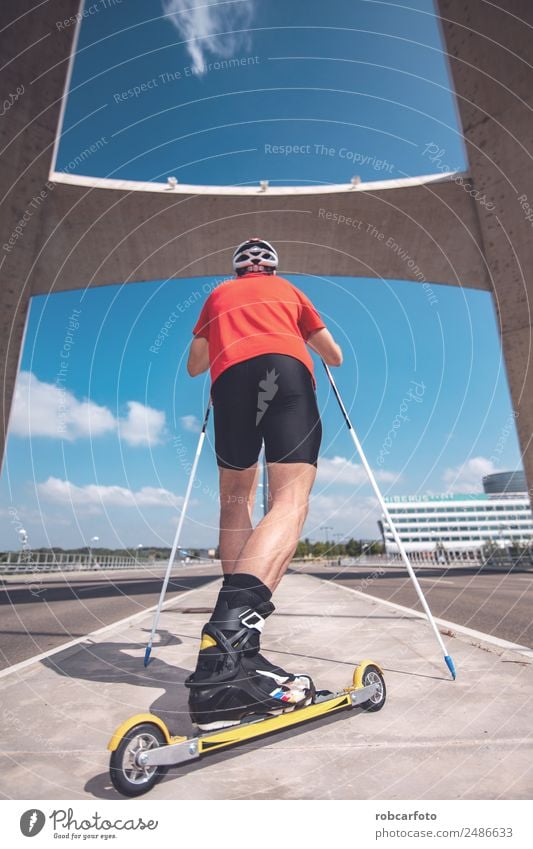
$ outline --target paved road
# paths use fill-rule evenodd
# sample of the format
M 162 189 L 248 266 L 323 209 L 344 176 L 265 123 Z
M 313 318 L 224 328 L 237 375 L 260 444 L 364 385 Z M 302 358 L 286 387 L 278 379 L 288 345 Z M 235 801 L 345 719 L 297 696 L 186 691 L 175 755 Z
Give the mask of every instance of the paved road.
M 0 668 L 4 668 L 68 642 L 154 605 L 158 601 L 164 569 L 154 569 L 151 574 L 140 574 L 139 570 L 107 571 L 86 573 L 42 574 L 38 576 L 11 577 L 0 580 Z M 220 567 L 180 567 L 169 584 L 167 598 L 171 598 L 212 580 L 220 574 Z
M 0 582 L 0 668 L 4 668 L 91 632 L 154 605 L 160 591 L 163 569 L 148 575 L 133 571 L 82 573 L 40 576 L 38 584 L 35 578 L 10 578 Z M 480 574 L 476 569 L 458 568 L 447 570 L 436 568 L 420 570 L 418 574 L 425 595 L 435 616 L 533 648 L 533 572 Z M 380 563 L 371 566 L 342 568 L 314 565 L 293 567 L 293 571 L 316 575 L 411 608 L 421 609 L 413 587 L 404 570 L 389 567 L 380 574 Z M 182 567 L 169 584 L 168 599 L 199 586 L 219 576 L 219 567 Z
M 533 648 L 533 572 L 520 572 L 515 574 L 491 572 L 480 573 L 477 568 L 454 567 L 447 569 L 437 568 L 416 570 L 422 589 L 432 612 L 435 616 L 506 640 Z M 296 570 L 322 578 L 328 578 L 344 585 L 407 607 L 423 610 L 411 582 L 404 569 L 388 568 L 381 573 L 379 563 L 372 566 L 361 567 L 313 566 L 298 566 Z

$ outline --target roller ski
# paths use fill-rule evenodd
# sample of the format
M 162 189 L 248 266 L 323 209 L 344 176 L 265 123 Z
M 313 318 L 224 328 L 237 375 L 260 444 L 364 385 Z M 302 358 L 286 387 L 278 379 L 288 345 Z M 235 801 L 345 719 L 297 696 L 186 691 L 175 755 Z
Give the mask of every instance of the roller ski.
M 260 638 L 265 620 L 275 609 L 258 579 L 245 575 L 232 579 L 232 585 L 222 588 L 210 621 L 203 626 L 196 670 L 184 682 L 189 691 L 189 709 L 192 722 L 198 729 L 198 735 L 189 737 L 172 736 L 164 722 L 153 714 L 140 714 L 129 719 L 117 729 L 108 746 L 111 752 L 110 773 L 115 788 L 123 795 L 134 796 L 147 792 L 171 766 L 197 759 L 206 753 L 224 748 L 342 710 L 358 706 L 368 711 L 378 711 L 385 703 L 386 691 L 382 671 L 377 664 L 365 660 L 355 671 L 352 685 L 339 692 L 317 691 L 310 676 L 303 673 L 290 673 L 266 659 L 260 652 Z
M 237 724 L 187 737 L 183 736 L 173 736 L 163 720 L 150 713 L 136 715 L 127 720 L 116 730 L 108 745 L 111 752 L 110 765 L 111 781 L 120 794 L 130 797 L 138 796 L 148 792 L 164 775 L 170 767 L 185 764 L 222 749 L 227 748 L 336 713 L 357 707 L 368 712 L 378 711 L 384 706 L 386 698 L 386 688 L 382 670 L 377 663 L 368 660 L 362 662 L 354 671 L 352 685 L 337 692 L 322 690 L 315 691 L 310 704 L 291 705 L 289 710 L 275 715 L 268 714 L 260 715 L 248 714 Z
M 263 684 L 243 682 L 240 678 L 235 686 L 251 696 L 246 705 L 235 706 L 233 696 L 228 692 L 232 685 L 226 681 L 214 687 L 204 701 L 202 686 L 191 687 L 190 710 L 199 719 L 226 723 L 225 727 L 204 731 L 189 737 L 173 736 L 163 720 L 151 713 L 143 713 L 133 716 L 117 728 L 107 747 L 111 751 L 110 772 L 112 784 L 124 796 L 139 796 L 149 791 L 164 775 L 171 766 L 181 765 L 226 748 L 345 710 L 357 707 L 369 712 L 381 710 L 387 697 L 382 668 L 371 660 L 364 660 L 354 671 L 352 685 L 337 692 L 304 687 L 306 681 L 291 681 L 278 685 L 284 693 L 288 684 L 295 702 L 289 703 L 273 696 L 274 707 L 268 714 L 249 713 L 252 706 L 258 707 L 260 700 L 255 701 L 257 688 L 261 687 L 264 706 L 271 709 L 271 702 L 264 695 Z M 239 721 L 234 718 L 239 714 L 243 717 Z M 300 699 L 295 693 L 302 689 Z M 285 706 L 285 710 L 279 708 L 280 703 Z M 309 676 L 292 676 L 296 679 Z

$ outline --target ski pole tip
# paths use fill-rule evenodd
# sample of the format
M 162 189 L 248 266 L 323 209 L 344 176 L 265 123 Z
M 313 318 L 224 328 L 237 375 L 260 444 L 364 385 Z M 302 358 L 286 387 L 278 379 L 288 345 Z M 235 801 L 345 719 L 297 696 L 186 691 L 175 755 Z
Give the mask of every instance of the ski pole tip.
M 144 657 L 144 666 L 147 667 L 150 661 L 151 650 L 151 646 L 147 646 Z
M 444 659 L 447 666 L 452 676 L 453 680 L 455 680 L 457 676 L 456 673 L 456 669 L 454 663 L 450 655 L 445 655 Z

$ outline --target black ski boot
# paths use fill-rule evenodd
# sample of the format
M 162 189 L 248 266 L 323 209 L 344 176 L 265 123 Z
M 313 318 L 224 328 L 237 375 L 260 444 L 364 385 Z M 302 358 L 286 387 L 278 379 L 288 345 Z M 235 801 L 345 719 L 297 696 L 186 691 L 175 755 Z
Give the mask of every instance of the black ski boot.
M 282 713 L 311 703 L 315 694 L 313 682 L 308 675 L 292 674 L 271 663 L 259 653 L 260 634 L 265 620 L 275 609 L 271 601 L 263 601 L 258 604 L 229 607 L 228 602 L 232 603 L 232 595 L 221 593 L 211 620 L 204 626 L 196 670 L 184 683 L 190 689 L 189 706 L 192 721 L 202 730 L 211 730 L 236 725 L 248 716 Z

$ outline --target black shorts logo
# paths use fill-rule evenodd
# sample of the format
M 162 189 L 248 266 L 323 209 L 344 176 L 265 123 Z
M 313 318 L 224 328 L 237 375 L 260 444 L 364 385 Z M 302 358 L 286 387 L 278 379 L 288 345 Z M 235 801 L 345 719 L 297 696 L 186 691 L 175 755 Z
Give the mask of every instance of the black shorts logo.
M 279 388 L 276 382 L 279 376 L 274 369 L 266 371 L 266 378 L 259 381 L 259 386 L 256 421 L 256 427 L 266 412 L 270 403 L 276 394 Z
M 45 815 L 40 809 L 29 809 L 23 813 L 20 819 L 20 829 L 23 835 L 27 837 L 33 837 L 40 833 L 40 832 L 44 826 L 46 819 Z

